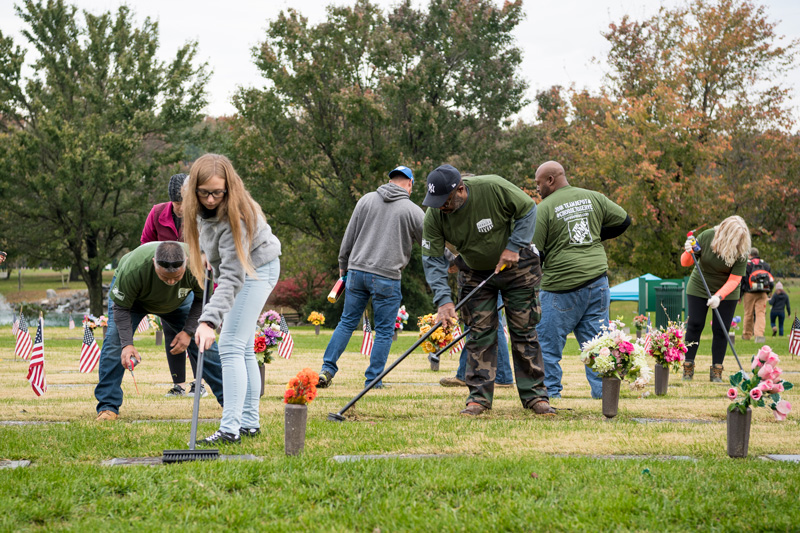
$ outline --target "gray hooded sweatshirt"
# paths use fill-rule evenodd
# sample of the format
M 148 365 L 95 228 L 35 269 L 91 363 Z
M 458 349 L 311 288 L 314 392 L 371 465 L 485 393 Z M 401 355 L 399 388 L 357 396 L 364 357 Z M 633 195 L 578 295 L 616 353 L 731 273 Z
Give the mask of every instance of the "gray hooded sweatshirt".
M 421 243 L 424 214 L 421 208 L 412 202 L 407 191 L 394 183 L 387 183 L 373 192 L 367 194 L 359 200 L 349 222 L 340 248 L 339 265 L 342 270 L 357 270 L 375 274 L 391 279 L 400 280 L 402 270 L 409 261 L 413 242 Z

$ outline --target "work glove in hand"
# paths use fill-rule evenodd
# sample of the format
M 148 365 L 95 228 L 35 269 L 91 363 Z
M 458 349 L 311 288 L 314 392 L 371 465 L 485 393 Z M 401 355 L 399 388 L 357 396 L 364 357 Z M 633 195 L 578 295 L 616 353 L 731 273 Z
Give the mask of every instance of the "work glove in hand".
M 687 238 L 684 244 L 684 249 L 687 253 L 691 254 L 693 251 L 692 244 L 693 246 L 693 239 L 691 238 Z
M 709 299 L 707 301 L 707 306 L 712 309 L 716 309 L 719 307 L 721 300 L 719 296 L 718 295 L 714 295 Z

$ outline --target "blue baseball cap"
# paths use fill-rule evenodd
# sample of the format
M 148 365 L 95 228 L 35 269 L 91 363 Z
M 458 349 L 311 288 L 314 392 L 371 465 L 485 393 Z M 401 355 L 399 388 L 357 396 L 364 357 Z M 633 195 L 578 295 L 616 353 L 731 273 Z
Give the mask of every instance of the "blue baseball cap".
M 388 178 L 399 177 L 404 177 L 411 180 L 413 186 L 414 180 L 413 174 L 410 168 L 401 165 L 397 167 L 388 173 Z M 397 176 L 397 174 L 402 174 L 401 176 Z

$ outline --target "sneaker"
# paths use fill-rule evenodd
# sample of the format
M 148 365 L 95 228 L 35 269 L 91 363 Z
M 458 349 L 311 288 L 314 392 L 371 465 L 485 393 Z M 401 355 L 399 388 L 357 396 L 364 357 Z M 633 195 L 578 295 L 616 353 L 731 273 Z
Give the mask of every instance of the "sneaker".
M 189 392 L 185 394 L 189 397 L 194 397 L 195 391 L 195 381 L 193 381 L 190 385 Z M 201 382 L 200 386 L 200 390 L 201 398 L 206 396 L 207 392 L 203 383 Z
M 460 411 L 460 414 L 467 416 L 477 416 L 490 409 L 478 403 L 470 402 L 464 410 Z
M 466 386 L 466 382 L 454 376 L 452 377 L 448 377 L 442 378 L 439 382 L 441 386 L 446 387 L 455 387 Z
M 195 444 L 203 446 L 214 446 L 220 444 L 237 444 L 241 442 L 241 436 L 220 431 L 219 430 L 210 436 L 204 439 L 198 440 Z
M 182 386 L 178 384 L 175 384 L 165 395 L 165 397 L 177 397 L 184 396 L 187 394 L 186 393 Z
M 240 428 L 239 432 L 241 436 L 251 437 L 255 437 L 261 433 L 260 428 L 248 428 L 240 427 Z
M 537 401 L 529 408 L 536 414 L 539 415 L 543 415 L 552 416 L 556 414 L 556 410 L 550 406 L 549 402 L 546 398 L 541 400 Z
M 108 410 L 99 411 L 96 421 L 114 421 L 118 419 L 118 414 L 112 411 Z
M 316 388 L 327 388 L 329 387 L 334 376 L 330 372 L 326 371 L 321 371 L 319 375 L 319 380 Z

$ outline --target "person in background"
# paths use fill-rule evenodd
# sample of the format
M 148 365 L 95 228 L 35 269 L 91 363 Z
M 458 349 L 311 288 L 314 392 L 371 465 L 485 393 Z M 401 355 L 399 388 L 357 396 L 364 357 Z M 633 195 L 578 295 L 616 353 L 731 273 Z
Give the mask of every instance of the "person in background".
M 745 272 L 751 243 L 749 230 L 744 220 L 738 216 L 732 216 L 723 220 L 718 226 L 704 231 L 696 237 L 696 243 L 700 248 L 698 252 L 693 250 L 693 237 L 687 238 L 680 261 L 685 268 L 694 264 L 691 254 L 695 255 L 697 266 L 693 269 L 687 287 L 687 326 L 685 340 L 688 349 L 683 367 L 683 379 L 688 381 L 694 378 L 695 360 L 709 308 L 718 310 L 723 323 L 712 316 L 712 364 L 710 368 L 710 382 L 722 382 L 723 363 L 727 348 L 729 331 L 725 325 L 731 324 L 739 298 L 740 284 Z M 709 298 L 698 271 L 699 266 L 709 290 L 713 295 Z
M 788 295 L 785 291 L 781 282 L 777 282 L 775 286 L 775 292 L 769 301 L 771 307 L 770 316 L 770 322 L 772 329 L 772 337 L 778 334 L 782 337 L 784 334 L 784 322 L 786 314 L 791 314 L 791 309 Z M 778 326 L 776 329 L 776 318 L 778 322 Z
M 765 335 L 766 323 L 766 310 L 769 293 L 772 289 L 770 265 L 759 257 L 759 250 L 753 246 L 749 252 L 746 271 L 741 283 L 742 297 L 742 302 L 744 310 L 742 340 L 750 340 L 755 333 L 755 343 L 766 343 Z
M 168 185 L 169 202 L 160 203 L 153 206 L 146 220 L 140 240 L 142 244 L 158 241 L 182 241 L 182 187 L 187 175 L 181 173 L 171 176 Z M 176 332 L 167 324 L 162 323 L 165 339 L 165 350 L 173 384 L 165 396 L 193 396 L 195 392 L 196 379 L 190 383 L 188 395 L 183 386 L 186 381 L 186 352 L 177 350 L 175 340 Z M 194 294 L 190 293 L 184 303 L 187 310 L 192 306 Z M 193 372 L 196 375 L 196 356 L 190 353 L 189 357 Z M 200 391 L 202 397 L 208 394 L 201 380 Z
M 191 168 L 184 199 L 184 238 L 189 247 L 189 262 L 192 273 L 200 280 L 204 279 L 207 266 L 213 268 L 217 283 L 214 293 L 203 309 L 194 338 L 202 351 L 212 346 L 216 337 L 216 328 L 222 324 L 219 346 L 225 400 L 219 430 L 199 441 L 199 445 L 216 445 L 222 443 L 240 443 L 241 435 L 252 437 L 260 434 L 259 402 L 261 379 L 254 351 L 255 327 L 267 299 L 277 283 L 280 271 L 281 243 L 271 230 L 259 205 L 251 196 L 228 158 L 217 154 L 205 154 L 195 161 Z

